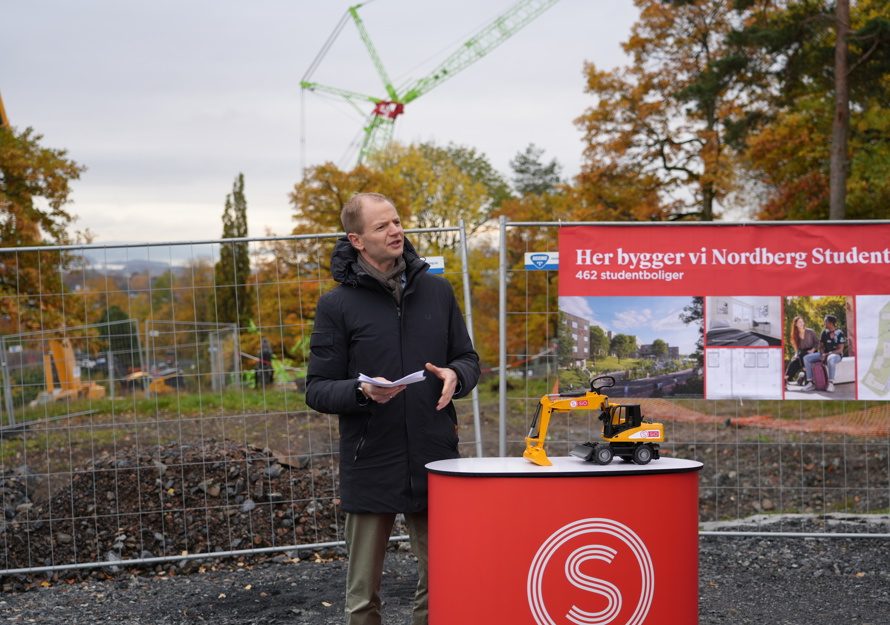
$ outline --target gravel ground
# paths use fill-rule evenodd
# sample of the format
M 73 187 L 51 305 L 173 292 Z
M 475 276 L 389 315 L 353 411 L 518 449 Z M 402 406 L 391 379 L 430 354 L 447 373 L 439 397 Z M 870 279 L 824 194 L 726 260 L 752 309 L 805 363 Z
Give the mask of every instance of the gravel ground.
M 748 517 L 742 521 L 702 524 L 705 532 L 742 530 L 773 534 L 741 537 L 705 534 L 700 539 L 700 624 L 890 624 L 890 538 L 786 537 L 782 532 L 890 533 L 890 515 L 854 515 L 888 509 L 887 443 L 836 435 L 757 430 L 677 422 L 671 425 L 672 441 L 663 450 L 670 455 L 703 461 L 706 468 L 699 474 L 701 519 Z M 0 474 L 0 501 L 6 518 L 0 521 L 0 543 L 6 567 L 143 558 L 300 543 L 322 543 L 339 540 L 343 520 L 336 495 L 336 465 L 223 440 L 203 439 L 201 443 L 185 442 L 96 453 L 62 484 L 41 484 L 27 465 Z M 29 623 L 254 624 L 296 623 L 310 625 L 342 623 L 345 554 L 341 548 L 223 560 L 193 560 L 124 570 L 80 569 L 41 576 L 9 575 L 0 578 L 0 621 Z M 384 587 L 384 622 L 390 625 L 409 624 L 417 570 L 406 543 L 395 543 L 388 557 Z M 571 422 L 551 424 L 552 431 L 566 440 L 579 440 Z M 847 511 L 845 516 L 754 514 L 789 510 L 801 512 Z M 550 454 L 560 452 L 555 438 Z
M 28 592 L 0 594 L 0 618 L 7 622 L 65 623 L 200 624 L 229 625 L 295 623 L 310 625 L 342 624 L 343 592 L 346 561 L 335 552 L 332 559 L 301 551 L 256 564 L 247 561 L 207 564 L 194 574 L 138 576 L 121 573 L 112 579 L 34 586 Z M 861 625 L 886 625 L 890 618 L 890 540 L 884 538 L 810 538 L 761 535 L 742 537 L 704 534 L 700 540 L 700 624 L 834 625 L 839 622 Z M 890 517 L 822 516 L 802 515 L 793 517 L 765 516 L 731 524 L 708 524 L 704 531 L 820 532 L 831 522 L 833 533 L 886 532 Z M 384 623 L 408 625 L 416 580 L 415 563 L 404 543 L 397 543 L 388 555 L 384 585 Z

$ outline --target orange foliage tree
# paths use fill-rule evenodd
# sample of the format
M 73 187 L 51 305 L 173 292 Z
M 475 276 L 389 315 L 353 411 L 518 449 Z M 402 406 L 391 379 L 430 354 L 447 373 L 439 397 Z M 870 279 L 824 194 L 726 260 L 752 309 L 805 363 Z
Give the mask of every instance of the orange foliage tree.
M 597 102 L 576 121 L 586 137 L 585 160 L 575 188 L 577 200 L 575 214 L 590 220 L 632 220 L 695 219 L 710 221 L 719 215 L 720 204 L 735 187 L 736 161 L 732 150 L 727 149 L 724 135 L 726 122 L 737 117 L 746 104 L 745 85 L 740 81 L 722 81 L 722 64 L 731 61 L 726 37 L 744 17 L 732 10 L 732 3 L 716 0 L 675 1 L 635 0 L 641 14 L 623 48 L 632 60 L 627 68 L 601 72 L 593 63 L 586 64 L 587 90 Z
M 22 132 L 6 126 L 0 128 L 0 240 L 6 248 L 65 244 L 73 242 L 68 230 L 76 218 L 66 209 L 70 202 L 71 182 L 78 179 L 85 168 L 68 158 L 67 151 L 43 147 L 40 143 L 43 137 L 29 128 Z M 0 254 L 0 316 L 3 320 L 3 329 L 14 333 L 79 324 L 83 308 L 75 305 L 65 306 L 65 286 L 62 279 L 63 272 L 75 260 L 69 253 L 59 250 L 46 250 Z

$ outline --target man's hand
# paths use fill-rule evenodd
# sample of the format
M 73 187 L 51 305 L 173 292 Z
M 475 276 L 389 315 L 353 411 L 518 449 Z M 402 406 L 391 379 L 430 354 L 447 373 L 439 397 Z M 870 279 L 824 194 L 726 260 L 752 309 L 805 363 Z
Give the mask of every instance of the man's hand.
M 366 397 L 377 403 L 384 404 L 407 387 L 403 385 L 392 387 L 383 387 L 364 382 L 361 385 L 362 391 Z M 388 384 L 390 381 L 382 377 L 376 377 L 375 379 Z
M 441 397 L 435 409 L 440 410 L 446 407 L 450 402 L 455 392 L 457 386 L 458 380 L 456 372 L 451 368 L 438 367 L 430 363 L 426 363 L 425 368 L 444 381 Z

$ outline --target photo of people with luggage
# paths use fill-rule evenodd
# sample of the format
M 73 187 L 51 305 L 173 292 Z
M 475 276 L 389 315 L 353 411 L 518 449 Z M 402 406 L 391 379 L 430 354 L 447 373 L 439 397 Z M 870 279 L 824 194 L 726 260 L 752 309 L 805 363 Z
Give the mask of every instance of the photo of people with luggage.
M 785 299 L 784 315 L 786 329 L 785 356 L 786 399 L 852 399 L 856 397 L 855 380 L 855 347 L 852 337 L 853 306 L 854 297 L 832 296 L 828 297 L 789 297 Z

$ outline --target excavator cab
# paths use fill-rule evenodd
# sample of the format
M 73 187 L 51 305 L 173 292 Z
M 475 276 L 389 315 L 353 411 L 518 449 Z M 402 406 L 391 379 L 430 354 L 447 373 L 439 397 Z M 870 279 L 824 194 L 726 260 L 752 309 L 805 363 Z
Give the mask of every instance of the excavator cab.
M 604 439 L 612 439 L 622 432 L 632 428 L 636 428 L 640 426 L 642 422 L 642 417 L 640 405 L 636 404 L 615 404 L 611 405 L 604 405 L 603 413 L 598 418 L 604 422 L 603 433 Z

